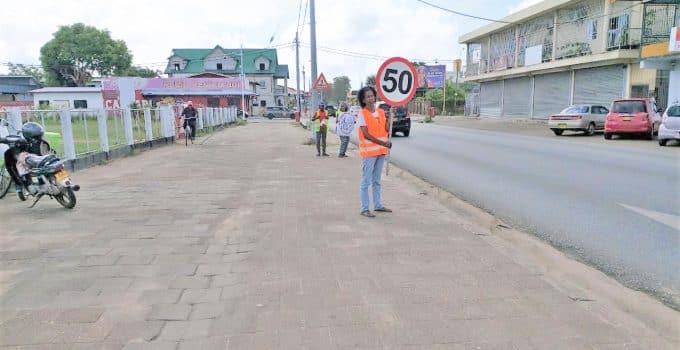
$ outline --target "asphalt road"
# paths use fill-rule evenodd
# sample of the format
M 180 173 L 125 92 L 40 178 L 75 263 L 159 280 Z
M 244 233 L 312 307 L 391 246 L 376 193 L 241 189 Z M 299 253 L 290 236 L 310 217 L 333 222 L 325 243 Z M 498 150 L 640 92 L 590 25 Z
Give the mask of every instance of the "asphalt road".
M 418 123 L 413 123 L 411 137 L 395 137 L 392 158 L 394 164 L 490 212 L 514 227 L 541 237 L 568 254 L 596 267 L 631 288 L 650 293 L 676 309 L 680 307 L 680 151 L 667 148 L 636 148 L 614 143 L 600 144 L 555 138 L 548 138 Z

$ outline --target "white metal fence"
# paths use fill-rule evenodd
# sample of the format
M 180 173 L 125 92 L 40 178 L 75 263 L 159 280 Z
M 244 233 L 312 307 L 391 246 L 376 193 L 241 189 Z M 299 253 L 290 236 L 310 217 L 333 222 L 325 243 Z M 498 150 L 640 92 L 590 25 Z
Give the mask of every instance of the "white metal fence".
M 76 159 L 91 154 L 101 152 L 110 152 L 111 150 L 151 141 L 179 136 L 183 136 L 182 131 L 178 126 L 179 119 L 171 106 L 163 106 L 158 108 L 128 109 L 106 109 L 102 110 L 92 109 L 57 110 L 28 110 L 12 109 L 0 112 L 0 118 L 8 120 L 11 130 L 20 130 L 23 124 L 30 121 L 39 123 L 44 127 L 46 132 L 45 137 L 58 154 L 66 159 Z M 215 127 L 226 125 L 238 121 L 236 106 L 226 108 L 198 108 L 197 131 L 203 131 L 212 132 Z

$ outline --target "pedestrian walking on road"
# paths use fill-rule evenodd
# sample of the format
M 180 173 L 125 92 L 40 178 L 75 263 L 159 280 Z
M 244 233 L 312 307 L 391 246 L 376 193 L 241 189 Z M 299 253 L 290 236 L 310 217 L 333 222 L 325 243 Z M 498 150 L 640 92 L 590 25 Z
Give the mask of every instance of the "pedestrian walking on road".
M 329 156 L 326 152 L 326 139 L 327 135 L 328 115 L 327 111 L 325 109 L 325 105 L 321 103 L 318 110 L 313 114 L 312 120 L 314 123 L 314 129 L 316 133 L 316 140 L 317 156 Z
M 337 118 L 336 129 L 336 133 L 340 139 L 340 147 L 338 157 L 342 158 L 347 157 L 346 152 L 348 145 L 351 133 L 354 127 L 355 121 L 356 120 L 355 116 L 348 112 L 348 105 L 345 103 L 341 103 L 340 107 L 341 115 Z
M 372 86 L 367 86 L 359 90 L 358 99 L 362 108 L 357 119 L 359 146 L 360 155 L 363 159 L 362 170 L 362 175 L 360 185 L 361 215 L 367 217 L 376 217 L 369 209 L 369 200 L 368 187 L 372 186 L 372 193 L 374 209 L 375 212 L 393 212 L 383 205 L 381 198 L 381 178 L 382 170 L 385 160 L 385 156 L 392 145 L 388 137 L 389 127 L 391 120 L 391 116 L 387 119 L 384 112 L 381 108 L 376 108 L 375 104 L 376 100 L 376 91 Z

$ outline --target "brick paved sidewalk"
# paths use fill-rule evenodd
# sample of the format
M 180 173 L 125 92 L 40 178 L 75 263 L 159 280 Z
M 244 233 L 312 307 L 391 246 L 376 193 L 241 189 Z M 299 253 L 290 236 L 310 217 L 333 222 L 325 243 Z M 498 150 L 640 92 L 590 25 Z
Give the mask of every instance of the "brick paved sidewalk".
M 0 200 L 0 349 L 470 349 L 672 349 L 678 347 L 678 333 L 670 334 L 619 310 L 606 309 L 600 301 L 575 300 L 538 272 L 489 242 L 486 230 L 397 175 L 384 176 L 384 202 L 395 212 L 370 219 L 359 216 L 358 184 L 361 164 L 358 158 L 337 159 L 336 135 L 329 134 L 331 158 L 317 158 L 314 147 L 304 145 L 308 132 L 287 122 L 275 121 L 231 128 L 199 140 L 192 147 L 170 146 L 75 173 L 73 178 L 82 185 L 76 209 L 67 211 L 46 198 L 32 210 L 12 196 Z

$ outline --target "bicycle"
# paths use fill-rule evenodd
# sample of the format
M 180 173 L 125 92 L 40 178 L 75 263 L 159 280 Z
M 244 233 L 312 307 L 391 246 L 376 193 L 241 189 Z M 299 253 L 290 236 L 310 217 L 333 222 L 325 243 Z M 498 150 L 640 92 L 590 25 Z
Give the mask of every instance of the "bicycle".
M 192 129 L 190 123 L 191 119 L 195 121 L 195 118 L 186 118 L 184 124 L 185 122 L 184 130 L 185 128 L 185 146 L 189 147 L 188 146 L 189 138 L 191 138 L 191 143 L 193 144 L 194 142 L 194 138 L 192 133 Z
M 8 192 L 13 182 L 12 178 L 6 168 L 4 162 L 4 149 L 0 148 L 0 198 L 3 198 Z M 0 137 L 4 137 L 10 134 L 18 134 L 18 131 L 11 126 L 5 119 L 0 118 Z

